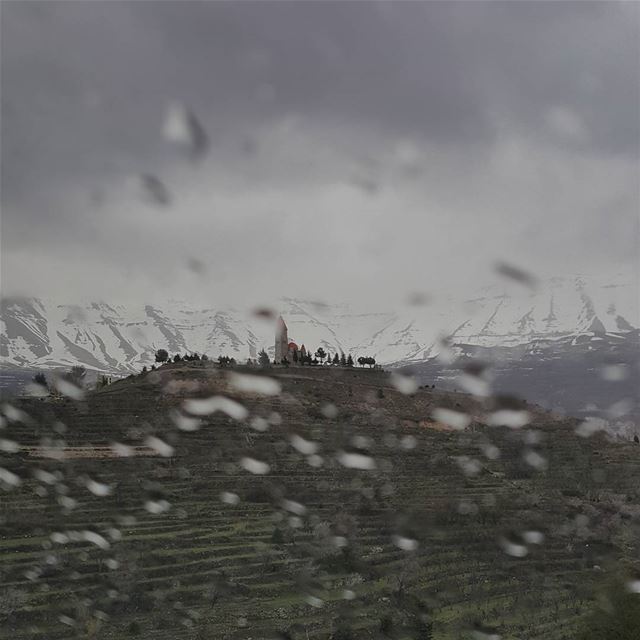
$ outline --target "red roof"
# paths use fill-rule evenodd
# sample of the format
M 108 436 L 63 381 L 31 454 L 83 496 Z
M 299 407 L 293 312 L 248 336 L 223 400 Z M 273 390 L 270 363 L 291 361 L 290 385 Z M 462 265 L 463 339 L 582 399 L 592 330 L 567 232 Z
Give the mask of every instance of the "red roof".
M 289 342 L 288 347 L 291 350 L 298 350 L 298 346 L 295 342 L 291 341 L 293 342 Z

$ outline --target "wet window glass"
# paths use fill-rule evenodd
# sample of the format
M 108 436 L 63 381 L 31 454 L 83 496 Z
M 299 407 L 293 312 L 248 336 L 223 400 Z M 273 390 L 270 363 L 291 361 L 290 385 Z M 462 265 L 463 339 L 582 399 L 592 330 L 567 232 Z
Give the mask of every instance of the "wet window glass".
M 104 639 L 273 640 L 632 640 L 640 637 L 640 274 L 638 169 L 640 149 L 640 4 L 628 2 L 338 2 L 4 1 L 1 8 L 2 182 L 0 369 L 0 636 L 20 640 Z

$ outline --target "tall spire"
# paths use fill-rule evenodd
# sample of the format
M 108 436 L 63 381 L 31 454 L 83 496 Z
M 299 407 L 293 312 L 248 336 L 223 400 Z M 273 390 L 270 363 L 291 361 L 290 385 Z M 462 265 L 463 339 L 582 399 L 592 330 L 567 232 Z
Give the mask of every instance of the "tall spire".
M 275 338 L 275 361 L 277 364 L 281 364 L 282 359 L 286 357 L 288 353 L 288 329 L 281 315 L 279 316 L 276 327 Z

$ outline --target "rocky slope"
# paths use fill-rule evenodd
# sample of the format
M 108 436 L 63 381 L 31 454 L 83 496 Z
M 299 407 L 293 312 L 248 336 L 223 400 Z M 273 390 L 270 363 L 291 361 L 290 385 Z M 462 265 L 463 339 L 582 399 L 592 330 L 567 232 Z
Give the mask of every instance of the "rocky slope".
M 551 339 L 540 338 L 522 345 L 486 347 L 466 344 L 456 344 L 452 350 L 456 357 L 453 363 L 434 358 L 407 367 L 421 384 L 437 384 L 438 389 L 464 389 L 464 369 L 480 362 L 487 365 L 485 377 L 493 393 L 518 396 L 549 409 L 579 417 L 605 419 L 608 431 L 626 440 L 640 434 L 640 405 L 639 401 L 640 379 L 640 331 L 613 334 L 568 336 Z

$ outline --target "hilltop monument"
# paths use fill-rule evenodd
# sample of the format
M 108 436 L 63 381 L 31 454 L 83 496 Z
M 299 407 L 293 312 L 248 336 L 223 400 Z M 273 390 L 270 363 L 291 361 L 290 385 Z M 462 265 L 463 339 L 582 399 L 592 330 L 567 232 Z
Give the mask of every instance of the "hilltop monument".
M 304 344 L 299 348 L 295 342 L 289 341 L 288 334 L 288 328 L 281 315 L 279 316 L 276 327 L 275 340 L 275 351 L 274 360 L 276 364 L 281 364 L 285 358 L 290 363 L 294 362 L 294 354 L 306 355 L 306 350 Z

